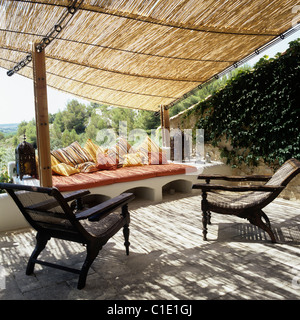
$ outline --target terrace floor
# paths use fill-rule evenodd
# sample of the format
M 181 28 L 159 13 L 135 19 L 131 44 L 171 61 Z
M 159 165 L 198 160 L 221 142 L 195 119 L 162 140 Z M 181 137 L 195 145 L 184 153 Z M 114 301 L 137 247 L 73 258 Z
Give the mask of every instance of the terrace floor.
M 37 265 L 33 276 L 25 276 L 26 263 L 35 243 L 34 232 L 29 229 L 16 232 L 0 234 L 0 266 L 4 272 L 4 278 L 0 287 L 0 300 L 14 299 L 37 300 L 44 299 L 62 300 L 84 299 L 115 300 L 150 300 L 247 299 L 274 299 L 300 299 L 300 203 L 277 199 L 264 210 L 269 216 L 278 241 L 275 245 L 271 243 L 266 233 L 244 220 L 234 217 L 212 214 L 212 225 L 208 226 L 208 242 L 202 240 L 202 227 L 200 211 L 200 195 L 185 196 L 178 194 L 165 196 L 164 202 L 155 205 L 142 201 L 137 201 L 131 205 L 130 248 L 130 255 L 126 256 L 121 232 L 114 236 L 102 250 L 90 269 L 86 286 L 83 290 L 77 290 L 77 275 L 58 270 Z M 80 267 L 85 255 L 85 248 L 78 244 L 52 239 L 41 255 L 41 259 L 45 258 L 53 262 L 63 260 L 65 264 Z

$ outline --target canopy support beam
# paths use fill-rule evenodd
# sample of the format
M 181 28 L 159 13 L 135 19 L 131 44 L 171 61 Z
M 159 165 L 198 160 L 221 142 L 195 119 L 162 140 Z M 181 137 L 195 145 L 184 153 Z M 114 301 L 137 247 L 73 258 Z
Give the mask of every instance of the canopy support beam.
M 40 50 L 38 43 L 34 43 L 32 48 L 33 68 L 34 93 L 35 99 L 35 107 L 36 127 L 37 135 L 38 157 L 39 166 L 38 164 L 39 174 L 40 186 L 45 187 L 52 187 L 52 175 L 51 166 L 50 145 L 49 122 L 47 96 L 46 74 L 45 57 L 45 50 Z
M 160 106 L 161 110 L 160 111 L 161 119 L 162 145 L 164 147 L 170 147 L 170 126 L 169 111 L 167 107 L 163 105 Z

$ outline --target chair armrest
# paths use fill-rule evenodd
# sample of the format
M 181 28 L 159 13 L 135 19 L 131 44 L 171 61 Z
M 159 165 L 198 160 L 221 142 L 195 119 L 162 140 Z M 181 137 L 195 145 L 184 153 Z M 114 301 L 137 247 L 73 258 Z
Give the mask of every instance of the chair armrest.
M 206 192 L 214 190 L 229 191 L 239 192 L 256 191 L 272 192 L 277 191 L 284 189 L 284 186 L 268 185 L 261 185 L 235 186 L 220 185 L 212 184 L 195 184 L 191 187 L 194 189 L 201 189 L 201 190 Z
M 200 174 L 199 176 L 198 174 L 198 179 L 203 179 L 207 181 L 212 180 L 217 180 L 236 181 L 267 181 L 273 176 L 271 175 L 254 175 L 234 176 L 229 176 L 214 174 L 215 175 L 210 175 Z
M 128 203 L 135 198 L 134 194 L 130 193 L 123 193 L 123 194 L 103 202 L 98 205 L 75 214 L 77 220 L 87 219 L 88 218 L 92 221 L 96 221 L 102 219 L 115 209 Z
M 67 194 L 63 195 L 64 200 L 67 202 L 80 198 L 88 194 L 90 194 L 90 191 L 88 190 L 79 190 L 77 191 L 71 192 Z
M 31 205 L 25 208 L 32 210 L 35 210 L 46 211 L 51 209 L 59 205 L 58 201 L 54 198 L 51 198 L 51 199 L 35 204 Z M 71 192 L 65 195 L 62 195 L 65 201 L 68 202 L 72 200 L 77 199 L 81 197 L 90 193 L 90 191 L 88 190 L 81 190 L 77 191 Z

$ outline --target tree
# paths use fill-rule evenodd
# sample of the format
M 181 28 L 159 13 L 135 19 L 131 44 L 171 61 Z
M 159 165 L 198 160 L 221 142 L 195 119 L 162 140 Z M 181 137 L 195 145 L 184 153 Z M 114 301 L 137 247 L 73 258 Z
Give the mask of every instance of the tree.
M 160 118 L 159 116 L 155 116 L 155 113 L 151 111 L 143 110 L 139 110 L 135 119 L 134 124 L 134 128 L 137 129 L 141 129 L 146 130 L 147 133 L 150 133 L 151 129 L 156 129 L 161 124 L 160 122 Z
M 17 135 L 14 135 L 12 139 L 12 144 L 15 149 L 17 147 L 19 143 L 19 139 L 18 139 Z
M 66 129 L 70 131 L 74 129 L 75 130 L 77 134 L 83 133 L 85 130 L 89 116 L 85 105 L 84 104 L 80 104 L 78 101 L 74 99 L 67 103 L 67 110 L 63 111 L 64 120 L 65 128 Z
M 66 129 L 62 134 L 61 142 L 63 147 L 65 147 L 69 145 L 75 141 L 78 141 L 79 139 L 78 135 L 76 133 L 75 129 L 73 129 L 70 131 Z
M 97 129 L 103 129 L 109 127 L 109 121 L 107 117 L 107 115 L 101 115 L 97 113 L 95 112 L 97 111 L 93 111 L 90 118 L 89 126 L 92 125 Z
M 35 149 L 37 148 L 37 142 L 36 125 L 34 118 L 33 120 L 29 121 L 26 127 L 26 133 L 25 131 L 26 137 L 26 141 L 31 144 L 32 144 Z
M 59 123 L 55 121 L 52 125 L 50 125 L 50 145 L 51 150 L 56 149 L 62 147 L 62 143 L 61 141 L 62 135 L 62 131 L 61 131 Z
M 18 136 L 24 135 L 26 131 L 26 127 L 28 123 L 26 121 L 22 121 L 18 126 L 17 135 Z
M 127 134 L 133 129 L 134 125 L 135 111 L 131 110 L 132 109 L 118 108 L 112 108 L 110 111 L 111 126 L 115 131 L 118 135 L 120 132 L 120 122 L 126 122 L 127 128 Z
M 56 131 L 63 132 L 65 130 L 64 115 L 62 111 L 58 111 L 56 114 L 55 118 L 53 122 L 53 125 Z
M 36 124 L 34 119 L 28 122 L 24 121 L 23 121 L 19 124 L 16 136 L 17 136 L 17 146 L 22 140 L 23 142 L 24 134 L 26 137 L 26 141 L 31 144 L 32 144 L 34 148 L 37 148 L 37 139 L 36 128 Z M 13 142 L 15 145 L 16 141 L 15 138 Z
M 56 114 L 53 124 L 54 124 L 56 129 L 59 129 L 62 133 L 67 129 L 68 131 L 75 130 L 77 134 L 84 133 L 88 120 L 89 116 L 89 112 L 84 104 L 80 104 L 77 100 L 74 99 L 68 102 L 66 110 L 60 111 Z
M 49 123 L 52 124 L 54 122 L 56 114 L 53 114 L 49 113 Z
M 85 132 L 86 138 L 87 139 L 95 140 L 97 135 L 98 130 L 97 129 L 93 124 L 91 124 L 86 128 Z

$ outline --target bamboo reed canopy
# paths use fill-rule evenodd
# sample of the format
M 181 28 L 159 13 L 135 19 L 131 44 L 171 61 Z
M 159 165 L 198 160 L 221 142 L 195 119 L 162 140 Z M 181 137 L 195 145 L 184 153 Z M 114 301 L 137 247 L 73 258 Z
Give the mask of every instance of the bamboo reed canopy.
M 235 0 L 221 1 L 205 0 L 99 0 L 69 1 L 65 0 L 13 1 L 0 0 L 0 67 L 11 70 L 10 74 L 16 73 L 32 79 L 32 64 L 30 58 L 32 43 L 40 42 L 45 46 L 47 79 L 47 84 L 54 88 L 97 103 L 129 108 L 159 111 L 161 105 L 170 106 L 186 93 L 203 84 L 220 73 L 271 41 L 281 36 L 292 27 L 292 23 L 295 19 L 294 0 Z

